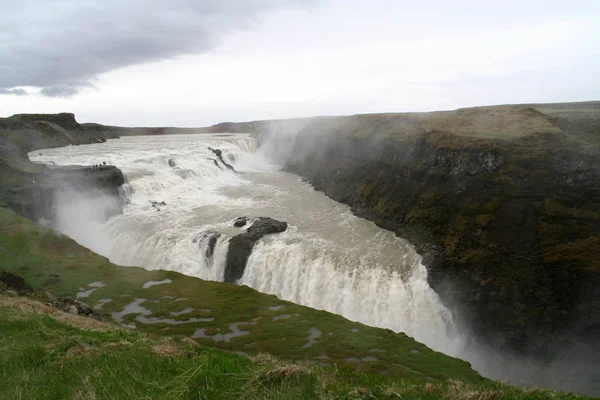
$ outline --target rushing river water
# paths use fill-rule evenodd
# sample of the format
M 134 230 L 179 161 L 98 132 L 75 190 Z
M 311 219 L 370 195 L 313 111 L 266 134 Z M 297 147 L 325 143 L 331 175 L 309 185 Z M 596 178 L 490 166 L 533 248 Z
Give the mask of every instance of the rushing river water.
M 329 311 L 366 324 L 404 332 L 435 349 L 457 356 L 460 345 L 452 317 L 427 282 L 427 272 L 419 256 L 408 242 L 366 220 L 354 216 L 348 206 L 333 201 L 294 175 L 282 171 L 256 150 L 253 137 L 241 134 L 203 134 L 162 136 L 128 137 L 99 144 L 43 150 L 32 154 L 32 160 L 67 165 L 113 164 L 120 168 L 125 175 L 128 200 L 122 214 L 106 222 L 95 222 L 94 214 L 103 206 L 95 199 L 82 199 L 72 193 L 62 198 L 58 216 L 58 228 L 83 244 L 120 265 L 144 267 L 150 269 L 168 269 L 209 280 L 223 281 L 228 239 L 242 230 L 231 225 L 237 216 L 255 217 L 266 216 L 288 222 L 289 228 L 286 232 L 265 237 L 254 248 L 240 283 L 293 302 Z M 224 234 L 218 239 L 213 257 L 206 257 L 202 242 L 196 239 L 209 229 Z M 208 147 L 223 149 L 223 157 L 243 174 L 237 174 L 214 164 L 215 157 Z M 153 207 L 150 201 L 165 202 L 165 206 Z
M 229 239 L 245 229 L 232 227 L 236 217 L 269 217 L 288 222 L 288 231 L 266 236 L 254 247 L 239 283 L 299 304 L 326 310 L 363 323 L 405 333 L 434 349 L 470 361 L 481 374 L 522 384 L 532 384 L 576 390 L 589 385 L 587 371 L 578 365 L 567 367 L 561 364 L 535 365 L 528 360 L 497 353 L 468 339 L 456 326 L 453 317 L 427 283 L 427 272 L 419 256 L 408 242 L 366 220 L 354 216 L 348 206 L 333 201 L 295 175 L 284 172 L 256 147 L 256 141 L 248 134 L 198 134 L 190 135 L 127 137 L 105 143 L 43 150 L 30 153 L 32 161 L 65 165 L 113 164 L 122 169 L 127 183 L 123 189 L 128 201 L 121 214 L 105 222 L 104 209 L 110 207 L 110 199 L 87 197 L 75 192 L 62 193 L 58 201 L 56 228 L 117 264 L 155 269 L 167 269 L 210 280 L 223 281 Z M 242 173 L 236 174 L 219 164 L 208 146 L 223 150 L 223 158 Z M 213 254 L 207 258 L 207 231 L 220 232 Z M 163 202 L 167 205 L 153 206 L 151 202 Z

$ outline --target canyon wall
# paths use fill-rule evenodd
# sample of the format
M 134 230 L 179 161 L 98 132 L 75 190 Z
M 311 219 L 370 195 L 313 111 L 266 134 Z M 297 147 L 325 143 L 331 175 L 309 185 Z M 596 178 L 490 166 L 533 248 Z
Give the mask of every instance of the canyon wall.
M 298 174 L 333 199 L 351 205 L 354 212 L 411 241 L 422 255 L 429 272 L 430 284 L 470 330 L 493 348 L 550 359 L 556 357 L 587 359 L 598 350 L 600 249 L 600 102 L 557 105 L 485 107 L 448 112 L 362 115 L 346 117 L 325 117 L 293 122 L 287 128 L 284 122 L 262 123 L 254 131 L 263 147 L 278 157 L 286 170 Z

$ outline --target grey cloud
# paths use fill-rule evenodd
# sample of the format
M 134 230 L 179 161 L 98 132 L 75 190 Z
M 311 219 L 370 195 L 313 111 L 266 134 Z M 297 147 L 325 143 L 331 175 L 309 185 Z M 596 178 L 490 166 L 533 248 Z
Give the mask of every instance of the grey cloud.
M 0 95 L 11 95 L 22 96 L 26 96 L 29 94 L 24 89 L 16 88 L 14 89 L 0 88 Z
M 79 88 L 80 87 L 74 86 L 52 86 L 48 87 L 43 87 L 39 94 L 49 97 L 56 97 L 65 98 L 70 97 L 76 94 Z
M 246 29 L 258 23 L 264 13 L 273 9 L 294 6 L 305 6 L 318 0 L 110 0 L 64 0 L 60 1 L 34 0 L 24 1 L 0 0 L 0 90 L 5 94 L 22 94 L 21 89 L 11 89 L 20 86 L 40 87 L 42 95 L 66 97 L 73 95 L 83 86 L 89 86 L 98 75 L 118 68 L 212 50 L 224 34 L 239 29 Z

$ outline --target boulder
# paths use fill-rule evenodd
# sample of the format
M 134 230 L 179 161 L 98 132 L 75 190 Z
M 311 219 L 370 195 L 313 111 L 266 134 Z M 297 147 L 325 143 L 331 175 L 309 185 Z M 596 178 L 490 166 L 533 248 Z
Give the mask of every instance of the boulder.
M 247 223 L 247 217 L 239 217 L 235 219 L 233 225 L 235 227 L 242 227 L 246 225 Z
M 176 164 L 174 160 L 174 159 L 169 159 L 168 161 L 168 165 L 173 168 L 177 167 L 176 166 Z
M 1 270 L 0 273 L 0 280 L 4 285 L 5 289 L 12 290 L 20 294 L 30 293 L 33 292 L 33 287 L 31 286 L 21 277 L 5 270 Z
M 243 276 L 247 261 L 256 242 L 266 235 L 269 234 L 284 232 L 287 228 L 287 222 L 282 222 L 266 217 L 260 217 L 248 228 L 246 232 L 237 235 L 230 239 L 224 275 L 225 282 L 235 282 Z

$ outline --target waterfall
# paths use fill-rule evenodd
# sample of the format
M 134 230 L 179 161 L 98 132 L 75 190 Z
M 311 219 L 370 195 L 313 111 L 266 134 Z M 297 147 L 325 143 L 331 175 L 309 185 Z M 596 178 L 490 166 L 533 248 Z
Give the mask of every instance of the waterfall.
M 352 320 L 405 333 L 435 349 L 457 356 L 462 344 L 451 314 L 442 304 L 427 282 L 427 272 L 419 256 L 408 242 L 352 214 L 348 208 L 315 191 L 298 177 L 280 171 L 257 153 L 255 141 L 250 135 L 183 135 L 121 138 L 101 144 L 45 150 L 42 156 L 31 155 L 33 160 L 60 164 L 98 164 L 105 161 L 122 169 L 127 183 L 120 192 L 128 199 L 122 213 L 101 224 L 91 224 L 87 215 L 75 215 L 59 209 L 59 229 L 118 264 L 126 266 L 142 266 L 149 269 L 168 269 L 209 280 L 222 281 L 230 238 L 247 228 L 233 228 L 234 219 L 240 216 L 255 217 L 266 216 L 288 222 L 287 232 L 265 236 L 254 247 L 239 283 L 293 302 L 338 314 Z M 221 149 L 225 160 L 243 174 L 236 174 L 221 165 L 208 147 Z

